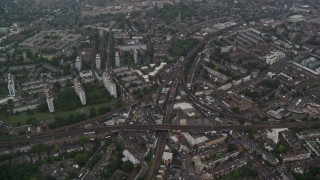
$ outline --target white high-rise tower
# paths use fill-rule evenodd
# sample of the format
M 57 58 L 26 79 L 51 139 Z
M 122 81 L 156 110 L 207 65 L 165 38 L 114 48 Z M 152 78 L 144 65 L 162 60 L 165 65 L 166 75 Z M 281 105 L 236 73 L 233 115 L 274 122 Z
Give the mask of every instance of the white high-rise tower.
M 95 61 L 96 63 L 96 69 L 100 69 L 101 67 L 101 59 L 99 54 L 97 54 L 96 57 Z
M 134 51 L 134 60 L 135 64 L 138 64 L 138 52 L 136 48 Z
M 8 76 L 8 86 L 9 94 L 11 97 L 15 96 L 15 87 L 14 80 L 12 74 L 9 73 Z
M 53 94 L 51 90 L 49 85 L 47 83 L 44 88 L 44 91 L 48 107 L 49 111 L 50 112 L 54 112 L 54 105 L 53 103 L 54 99 L 53 98 Z
M 120 65 L 120 59 L 119 54 L 120 53 L 116 52 L 115 57 L 115 63 L 118 68 Z
M 112 81 L 112 80 L 110 76 L 109 76 L 107 72 L 104 72 L 103 75 L 103 81 L 105 88 L 109 91 L 110 95 L 114 97 L 115 99 L 117 96 L 116 84 Z
M 81 71 L 82 65 L 81 58 L 79 56 L 76 58 L 75 65 L 78 71 Z
M 83 105 L 87 104 L 86 103 L 86 97 L 85 92 L 81 83 L 79 79 L 77 78 L 75 78 L 74 81 L 75 91 L 76 93 L 79 97 L 82 104 Z

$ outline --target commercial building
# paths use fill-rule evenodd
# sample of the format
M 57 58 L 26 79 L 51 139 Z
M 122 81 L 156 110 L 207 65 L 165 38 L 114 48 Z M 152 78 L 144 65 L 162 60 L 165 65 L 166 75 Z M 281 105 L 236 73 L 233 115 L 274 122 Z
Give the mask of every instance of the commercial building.
M 54 112 L 54 108 L 53 99 L 54 101 L 53 97 L 53 94 L 51 90 L 49 85 L 47 83 L 44 88 L 44 91 L 48 107 L 49 111 L 50 112 Z
M 85 92 L 81 83 L 79 79 L 77 78 L 75 78 L 74 81 L 74 85 L 76 94 L 78 95 L 83 106 L 84 105 L 86 104 L 86 97 Z
M 12 74 L 9 73 L 8 76 L 8 84 L 9 96 L 13 97 L 14 95 L 15 97 L 15 87 L 14 80 Z
M 96 69 L 100 69 L 101 67 L 101 61 L 100 54 L 97 54 L 96 57 L 95 61 L 96 65 Z
M 184 112 L 184 113 L 190 117 L 195 116 L 195 111 L 193 110 L 195 110 L 193 106 L 189 103 L 183 102 L 178 103 L 174 104 L 174 105 L 173 109 L 176 110 L 180 110 Z
M 281 108 L 275 111 L 276 110 L 269 110 L 267 113 L 274 118 L 279 120 L 280 119 L 283 117 L 286 117 L 290 115 L 290 111 L 283 109 L 285 108 Z
M 173 154 L 168 152 L 164 152 L 162 158 L 162 160 L 165 166 L 169 166 L 172 161 Z
M 116 52 L 115 57 L 115 63 L 116 67 L 119 67 L 120 65 L 120 59 L 119 54 L 120 53 Z
M 139 163 L 139 160 L 131 153 L 127 150 L 124 150 L 122 154 L 123 154 L 124 158 L 123 156 L 122 161 L 129 161 L 133 163 L 135 165 Z
M 103 75 L 103 82 L 106 89 L 107 89 L 111 96 L 115 97 L 116 99 L 117 95 L 116 84 L 115 84 L 107 73 L 108 72 L 104 72 Z
M 231 91 L 229 91 L 222 101 L 224 105 L 231 109 L 238 109 L 240 113 L 241 112 L 251 109 L 253 107 L 253 103 L 249 100 L 243 96 L 240 96 Z
M 320 66 L 320 61 L 313 57 L 311 57 L 307 59 L 302 61 L 301 64 L 301 65 L 313 70 Z
M 75 65 L 76 69 L 79 71 L 81 71 L 82 65 L 81 58 L 79 56 L 76 58 Z
M 268 55 L 266 57 L 266 63 L 270 65 L 271 65 L 277 62 L 278 61 L 283 59 L 284 57 L 285 59 L 285 54 L 283 52 L 277 51 L 273 51 L 275 52 L 272 52 Z
M 192 137 L 188 132 L 183 132 L 182 134 L 184 138 L 185 138 L 187 142 L 190 146 L 194 146 L 205 142 L 208 141 L 208 138 L 204 136 L 203 136 L 196 138 Z
M 267 137 L 273 140 L 273 142 L 277 144 L 279 140 L 279 134 L 280 132 L 288 130 L 288 128 L 278 128 L 276 129 L 266 130 L 267 132 Z
M 227 139 L 227 135 L 220 135 L 222 136 L 218 135 L 220 136 L 215 137 L 198 144 L 198 146 L 200 149 L 203 148 L 208 148 L 212 146 L 223 142 Z

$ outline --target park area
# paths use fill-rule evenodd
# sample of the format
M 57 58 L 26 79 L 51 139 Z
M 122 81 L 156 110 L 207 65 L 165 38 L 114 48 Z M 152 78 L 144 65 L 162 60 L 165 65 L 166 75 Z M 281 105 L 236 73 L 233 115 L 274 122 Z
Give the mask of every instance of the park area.
M 42 125 L 49 125 L 49 128 L 54 128 L 74 123 L 106 113 L 111 111 L 122 106 L 122 102 L 121 98 L 115 98 L 111 97 L 107 91 L 103 88 L 83 87 L 86 89 L 87 104 L 83 106 L 80 101 L 78 97 L 72 88 L 68 88 L 61 92 L 57 93 L 54 102 L 55 112 L 51 113 L 48 112 L 47 104 L 45 103 L 40 104 L 37 109 L 33 111 L 29 111 L 15 114 L 9 114 L 4 112 L 0 112 L 0 121 L 16 126 L 31 124 L 35 126 Z

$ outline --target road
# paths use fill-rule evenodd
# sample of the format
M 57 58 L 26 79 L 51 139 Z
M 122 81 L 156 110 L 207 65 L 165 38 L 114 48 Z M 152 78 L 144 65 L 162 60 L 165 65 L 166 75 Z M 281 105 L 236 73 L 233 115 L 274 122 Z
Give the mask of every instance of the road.
M 135 178 L 134 179 L 134 180 L 138 180 L 140 178 L 144 176 L 148 169 L 148 164 L 144 161 L 142 161 L 141 164 L 141 168 L 139 172 Z

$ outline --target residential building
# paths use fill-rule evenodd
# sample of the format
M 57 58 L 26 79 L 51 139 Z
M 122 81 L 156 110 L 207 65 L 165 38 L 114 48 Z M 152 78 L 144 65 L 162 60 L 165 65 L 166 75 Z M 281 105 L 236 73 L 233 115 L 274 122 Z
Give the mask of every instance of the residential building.
M 310 158 L 310 154 L 312 154 L 308 151 L 303 150 L 299 152 L 289 153 L 282 156 L 283 163 L 288 162 L 300 160 L 304 160 L 305 159 Z
M 51 90 L 49 85 L 47 83 L 44 88 L 44 91 L 48 107 L 49 111 L 50 112 L 54 112 L 54 108 L 53 99 L 54 101 L 53 97 L 53 94 Z
M 237 157 L 239 154 L 239 152 L 237 151 L 232 151 L 234 152 L 227 153 L 223 155 L 220 157 L 209 160 L 207 163 L 210 168 L 213 168 L 216 164 L 225 162 L 226 161 L 230 159 L 231 158 Z
M 154 71 L 149 74 L 149 76 L 154 77 L 162 70 L 163 70 L 166 65 L 168 64 L 164 62 L 161 62 L 159 66 L 154 69 Z
M 15 88 L 14 79 L 12 75 L 12 74 L 9 73 L 8 76 L 8 84 L 9 96 L 13 96 L 11 97 L 15 96 Z
M 75 78 L 74 81 L 74 85 L 76 94 L 78 95 L 83 106 L 84 105 L 86 104 L 86 97 L 85 92 L 81 83 L 79 79 L 77 78 Z
M 79 56 L 76 58 L 75 65 L 76 69 L 79 71 L 81 71 L 82 65 L 81 58 Z
M 112 81 L 111 77 L 106 73 L 108 72 L 104 72 L 103 75 L 103 82 L 106 89 L 107 89 L 111 96 L 112 96 L 116 98 L 117 96 L 116 84 Z
M 29 110 L 33 110 L 37 108 L 39 104 L 37 103 L 32 103 L 30 104 L 18 106 L 13 108 L 13 113 L 21 112 Z
M 96 69 L 100 69 L 101 67 L 101 61 L 100 54 L 97 54 L 96 57 L 95 61 L 96 65 Z
M 138 64 L 138 52 L 136 48 L 134 51 L 134 63 L 137 64 Z
M 277 51 L 273 51 L 275 52 L 272 52 L 268 55 L 266 57 L 266 63 L 270 65 L 271 65 L 277 62 L 278 61 L 283 59 L 284 57 L 285 59 L 285 54 L 283 52 Z
M 89 83 L 93 82 L 95 78 L 91 70 L 85 70 L 87 71 L 83 71 L 79 72 L 79 76 L 80 76 L 83 83 Z
M 247 165 L 248 159 L 245 157 L 243 157 L 232 161 L 225 164 L 223 164 L 214 169 L 214 175 L 218 176 L 216 177 L 224 176 L 228 174 L 232 171 L 241 167 Z
M 115 57 L 115 64 L 118 68 L 120 65 L 120 61 L 119 52 L 116 52 Z
M 132 44 L 128 45 L 120 45 L 119 48 L 120 51 L 131 51 L 135 49 L 146 51 L 147 49 L 147 45 L 145 44 Z

